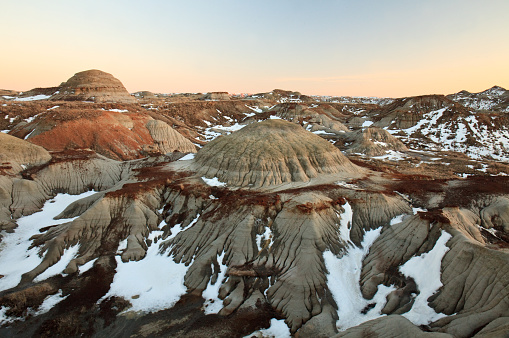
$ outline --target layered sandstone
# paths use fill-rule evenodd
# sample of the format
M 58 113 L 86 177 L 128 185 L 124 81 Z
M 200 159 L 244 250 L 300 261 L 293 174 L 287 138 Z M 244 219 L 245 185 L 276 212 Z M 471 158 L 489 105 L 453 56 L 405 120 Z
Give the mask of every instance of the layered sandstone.
M 77 73 L 61 85 L 58 93 L 54 94 L 50 99 L 56 101 L 62 100 L 69 101 L 82 101 L 105 102 L 128 103 L 133 103 L 137 100 L 130 95 L 121 82 L 110 74 L 99 70 L 89 70 Z

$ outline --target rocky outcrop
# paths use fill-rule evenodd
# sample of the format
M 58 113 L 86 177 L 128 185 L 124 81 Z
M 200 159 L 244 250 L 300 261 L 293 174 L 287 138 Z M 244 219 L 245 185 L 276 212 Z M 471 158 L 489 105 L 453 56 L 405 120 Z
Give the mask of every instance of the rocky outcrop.
M 169 153 L 175 151 L 186 153 L 196 153 L 196 147 L 190 141 L 173 129 L 166 123 L 162 121 L 158 120 L 149 120 L 146 125 L 146 127 L 157 146 L 160 152 L 164 154 Z
M 408 148 L 399 140 L 383 129 L 374 127 L 369 127 L 352 133 L 351 133 L 345 137 L 348 142 L 351 142 L 346 151 L 348 153 L 358 153 L 370 156 L 380 156 L 384 155 L 389 151 L 408 151 Z
M 23 274 L 20 284 L 25 284 L 31 281 L 51 266 L 58 262 L 66 249 L 79 244 L 79 250 L 77 256 L 70 261 L 63 273 L 75 273 L 80 266 L 99 256 L 106 249 L 100 244 L 108 241 L 116 244 L 108 249 L 113 252 L 122 240 L 127 240 L 127 247 L 123 249 L 121 257 L 125 261 L 142 259 L 145 255 L 147 248 L 145 241 L 150 231 L 156 230 L 159 223 L 159 217 L 154 211 L 160 204 L 159 193 L 151 191 L 132 199 L 121 196 L 110 196 L 101 194 L 69 206 L 58 218 L 70 218 L 79 216 L 76 220 L 53 227 L 43 234 L 33 236 L 33 246 L 42 246 L 40 254 L 45 256 L 41 263 L 33 269 Z M 89 208 L 81 207 L 83 204 Z
M 427 95 L 423 96 L 419 96 L 397 99 L 392 103 L 381 108 L 381 110 L 377 116 L 375 126 L 380 127 L 385 127 L 390 126 L 392 130 L 393 128 L 404 129 L 409 128 L 417 124 L 423 117 L 423 115 L 445 108 L 463 113 L 467 111 L 463 107 L 454 103 L 454 102 L 442 95 Z
M 58 93 L 51 96 L 50 100 L 57 101 L 63 100 L 66 101 L 82 101 L 105 102 L 128 103 L 133 103 L 137 100 L 129 94 L 121 82 L 110 74 L 99 70 L 90 70 L 77 73 L 67 81 L 61 84 Z
M 134 97 L 144 99 L 156 99 L 157 97 L 153 92 L 147 91 L 138 91 L 140 92 L 135 92 L 133 95 Z
M 507 336 L 507 334 L 509 331 L 509 317 L 502 317 L 496 319 L 487 325 L 473 337 L 477 338 L 495 338 Z
M 80 112 L 69 111 L 57 108 L 44 113 L 29 123 L 20 123 L 12 130 L 12 134 L 19 137 L 26 137 L 29 142 L 39 145 L 50 151 L 63 151 L 67 149 L 91 149 L 102 155 L 117 160 L 129 160 L 152 155 L 164 154 L 175 151 L 186 152 L 196 152 L 196 147 L 188 140 L 165 123 L 159 120 L 155 120 L 143 112 L 124 110 L 114 108 L 106 110 L 95 106 L 82 104 L 83 108 Z
M 4 99 L 3 96 L 14 97 L 12 96 L 17 96 L 19 92 L 14 90 L 12 90 L 0 89 L 0 100 Z
M 499 86 L 494 86 L 480 93 L 471 93 L 464 90 L 454 94 L 447 95 L 448 98 L 463 105 L 463 106 L 481 111 L 492 111 L 509 112 L 509 91 Z
M 211 100 L 215 101 L 224 100 L 230 100 L 230 97 L 228 93 L 226 92 L 209 92 L 211 93 L 206 93 L 203 97 L 204 100 Z
M 340 114 L 336 109 L 329 105 L 324 104 L 318 105 L 308 105 L 292 103 L 282 103 L 271 109 L 271 112 L 275 112 L 281 118 L 292 122 L 301 124 L 304 128 L 313 132 L 319 131 L 323 131 L 327 133 L 335 134 L 339 135 L 350 130 L 335 116 Z
M 387 303 L 381 312 L 401 314 L 407 313 L 415 300 L 413 295 L 421 291 L 413 279 L 403 276 L 400 271 L 396 271 L 391 267 L 402 266 L 411 258 L 417 256 L 424 256 L 434 247 L 444 230 L 453 235 L 447 244 L 447 249 L 441 263 L 441 282 L 443 286 L 437 292 L 427 299 L 428 304 L 435 312 L 447 315 L 430 324 L 433 330 L 450 334 L 455 337 L 470 337 L 479 328 L 501 316 L 507 315 L 509 306 L 505 300 L 509 295 L 509 284 L 505 276 L 509 273 L 507 253 L 486 248 L 479 228 L 480 220 L 478 216 L 469 210 L 457 208 L 445 208 L 441 211 L 422 212 L 386 229 L 371 247 L 368 256 L 364 259 L 361 277 L 361 289 L 366 299 L 371 299 L 377 291 L 377 284 L 398 285 L 398 288 L 387 296 Z M 395 246 L 400 250 L 394 251 Z
M 496 198 L 485 208 L 481 210 L 480 214 L 482 222 L 483 227 L 490 229 L 497 228 L 502 230 L 509 234 L 509 198 L 501 196 Z
M 348 160 L 339 150 L 323 139 L 303 129 L 299 125 L 282 120 L 268 120 L 263 122 L 251 124 L 230 135 L 218 138 L 208 144 L 199 151 L 195 158 L 197 174 L 210 178 L 216 177 L 221 181 L 233 186 L 250 187 L 256 188 L 292 182 L 305 182 L 322 174 L 358 174 L 363 171 Z

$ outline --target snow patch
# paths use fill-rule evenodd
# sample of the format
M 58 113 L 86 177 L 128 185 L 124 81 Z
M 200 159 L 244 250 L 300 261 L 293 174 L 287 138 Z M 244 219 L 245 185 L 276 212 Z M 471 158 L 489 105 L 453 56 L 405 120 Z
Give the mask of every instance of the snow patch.
M 283 319 L 279 320 L 272 318 L 270 324 L 269 328 L 256 331 L 244 337 L 245 338 L 255 337 L 260 338 L 264 337 L 285 338 L 290 338 L 291 334 L 289 328 L 286 324 Z
M 179 161 L 190 160 L 194 159 L 195 155 L 195 153 L 190 153 L 188 154 L 183 157 L 179 159 Z
M 63 295 L 61 288 L 56 294 L 52 295 L 46 297 L 43 302 L 39 307 L 39 308 L 32 314 L 36 316 L 46 313 L 50 310 L 56 305 L 67 298 L 69 295 L 64 296 L 66 297 L 61 296 Z
M 393 286 L 389 287 L 379 284 L 377 292 L 371 301 L 363 298 L 360 288 L 360 275 L 362 267 L 362 261 L 368 253 L 371 246 L 380 234 L 381 228 L 366 232 L 360 247 L 350 245 L 343 256 L 339 258 L 330 251 L 325 251 L 323 255 L 325 264 L 328 271 L 327 280 L 328 287 L 332 294 L 334 299 L 338 305 L 338 318 L 336 325 L 339 330 L 344 330 L 362 323 L 382 316 L 381 311 L 385 305 L 387 295 L 396 289 Z M 351 212 L 346 207 L 341 219 L 348 218 Z M 351 243 L 349 233 L 341 235 L 341 239 L 347 239 L 347 243 Z M 366 312 L 365 310 L 369 304 L 375 304 L 375 306 Z M 344 229 L 344 224 L 341 224 L 340 231 Z
M 212 186 L 221 187 L 225 187 L 226 185 L 226 183 L 222 182 L 219 181 L 217 177 L 215 177 L 211 179 L 209 179 L 205 177 L 201 177 L 202 179 L 207 185 Z
M 203 291 L 202 296 L 205 300 L 202 310 L 203 309 L 206 315 L 211 314 L 215 314 L 219 312 L 223 307 L 223 301 L 218 297 L 220 288 L 223 282 L 227 268 L 227 266 L 223 264 L 223 260 L 225 253 L 223 252 L 219 255 L 217 255 L 217 261 L 219 268 L 217 279 L 214 284 L 210 279 L 206 289 Z M 216 270 L 214 264 L 212 264 L 212 271 Z
M 416 283 L 420 293 L 415 299 L 414 304 L 408 313 L 401 314 L 416 325 L 426 325 L 441 318 L 446 317 L 444 313 L 436 313 L 434 309 L 429 306 L 427 299 L 430 297 L 443 285 L 440 280 L 441 274 L 441 262 L 445 254 L 450 249 L 445 245 L 452 236 L 443 230 L 442 233 L 432 250 L 419 256 L 413 257 L 400 267 L 399 271 L 407 277 L 413 278 Z
M 32 101 L 41 100 L 45 100 L 51 97 L 51 95 L 45 95 L 41 94 L 39 95 L 31 96 L 29 97 L 15 98 L 14 101 Z
M 258 251 L 261 251 L 262 249 L 262 241 L 270 240 L 268 247 L 271 247 L 273 242 L 273 235 L 271 230 L 270 227 L 266 226 L 263 234 L 257 234 L 256 237 L 256 241 L 258 249 Z
M 79 274 L 81 274 L 89 270 L 93 267 L 94 264 L 97 259 L 97 258 L 94 259 L 86 263 L 81 266 L 79 266 Z
M 65 249 L 59 261 L 55 264 L 51 266 L 46 270 L 34 279 L 34 282 L 42 281 L 48 278 L 59 274 L 65 269 L 72 259 L 76 257 L 79 249 L 79 245 L 75 245 L 67 249 Z
M 376 156 L 374 156 L 371 158 L 378 159 L 393 161 L 397 161 L 404 160 L 407 156 L 407 155 L 403 153 L 398 151 L 388 150 L 386 154 L 387 155 Z
M 145 312 L 155 312 L 164 309 L 171 308 L 187 290 L 184 284 L 184 278 L 189 267 L 182 263 L 176 263 L 171 256 L 168 256 L 168 252 L 171 252 L 171 247 L 163 253 L 159 253 L 159 246 L 152 240 L 158 236 L 162 235 L 164 231 L 158 230 L 152 232 L 149 237 L 152 241 L 147 250 L 146 256 L 140 261 L 135 261 L 123 262 L 119 254 L 116 256 L 117 266 L 115 275 L 109 291 L 102 299 L 112 296 L 119 296 L 131 302 L 132 306 L 126 311 Z M 170 238 L 176 236 L 179 231 L 175 231 Z M 165 224 L 164 220 L 160 226 Z

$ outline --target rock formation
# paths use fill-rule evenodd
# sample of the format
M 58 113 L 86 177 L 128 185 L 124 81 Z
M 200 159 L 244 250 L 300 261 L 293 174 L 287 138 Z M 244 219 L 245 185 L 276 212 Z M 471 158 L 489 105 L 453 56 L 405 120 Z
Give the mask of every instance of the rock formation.
M 408 151 L 408 149 L 402 142 L 385 130 L 377 127 L 370 127 L 345 135 L 345 138 L 350 144 L 347 149 L 347 153 L 357 153 L 364 154 L 368 156 L 379 156 L 384 155 L 389 151 Z
M 164 154 L 176 151 L 187 153 L 191 152 L 192 153 L 196 152 L 196 148 L 191 142 L 169 126 L 168 124 L 162 121 L 158 120 L 148 120 L 146 126 L 146 127 L 157 146 L 160 152 Z
M 39 145 L 50 151 L 62 151 L 68 149 L 91 149 L 102 155 L 118 160 L 126 160 L 144 157 L 150 154 L 163 154 L 175 151 L 186 152 L 196 152 L 196 147 L 187 139 L 164 122 L 153 119 L 142 111 L 132 111 L 113 108 L 106 110 L 90 104 L 74 103 L 78 105 L 78 108 L 68 109 L 60 107 L 44 112 L 28 123 L 24 121 L 15 126 L 11 132 L 12 135 L 22 138 L 26 138 L 29 142 Z
M 57 101 L 63 100 L 66 101 L 82 101 L 105 102 L 128 103 L 133 103 L 137 100 L 129 94 L 121 82 L 110 74 L 99 70 L 90 70 L 77 73 L 68 80 L 60 85 L 59 92 L 51 96 L 50 100 Z
M 271 111 L 276 112 L 278 117 L 292 122 L 301 124 L 304 128 L 313 132 L 322 131 L 338 135 L 349 131 L 347 127 L 336 117 L 339 113 L 336 109 L 329 105 L 321 105 L 318 107 L 308 106 L 303 104 L 289 103 L 283 103 L 272 108 Z
M 467 91 L 463 91 L 453 94 L 447 95 L 448 98 L 463 105 L 463 106 L 475 109 L 481 111 L 496 111 L 509 112 L 509 91 L 499 86 L 494 86 L 480 93 L 471 93 Z
M 48 162 L 52 158 L 48 151 L 41 147 L 7 134 L 0 133 L 0 142 L 1 146 L 0 151 L 0 173 L 17 173 L 22 170 Z
M 221 181 L 234 186 L 251 187 L 255 188 L 292 182 L 305 182 L 322 174 L 334 174 L 339 173 L 357 175 L 363 170 L 354 165 L 336 148 L 326 141 L 295 124 L 282 120 L 268 120 L 263 122 L 250 124 L 239 131 L 230 135 L 218 138 L 202 148 L 195 158 L 198 174 L 210 178 L 216 177 Z
M 213 101 L 220 100 L 230 100 L 230 97 L 228 93 L 226 92 L 211 92 L 206 94 L 205 94 L 203 98 L 205 100 L 215 100 Z

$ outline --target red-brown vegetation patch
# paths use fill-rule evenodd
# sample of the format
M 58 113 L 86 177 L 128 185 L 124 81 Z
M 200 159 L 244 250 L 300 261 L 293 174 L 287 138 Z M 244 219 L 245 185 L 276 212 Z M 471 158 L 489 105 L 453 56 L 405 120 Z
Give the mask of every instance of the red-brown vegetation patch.
M 221 201 L 229 201 L 234 204 L 247 205 L 258 205 L 266 207 L 280 203 L 281 200 L 279 194 L 275 193 L 269 193 L 257 192 L 239 189 L 239 190 L 218 189 L 213 187 L 212 191 L 214 196 L 218 197 Z
M 307 186 L 309 187 L 294 188 L 281 191 L 280 193 L 291 194 L 297 194 L 309 192 L 317 192 L 328 193 L 332 191 L 336 190 L 340 188 L 340 186 L 333 184 L 320 184 L 322 185 Z
M 144 193 L 159 188 L 163 188 L 171 185 L 175 185 L 177 181 L 179 181 L 191 175 L 190 173 L 181 171 L 175 171 L 169 170 L 166 166 L 169 162 L 163 162 L 155 165 L 134 169 L 135 175 L 139 182 L 124 184 L 122 188 L 117 190 L 106 193 L 105 197 L 127 197 L 133 199 L 137 198 Z
M 465 179 L 450 180 L 442 179 L 426 180 L 412 179 L 405 179 L 385 185 L 386 189 L 409 195 L 413 198 L 424 200 L 432 194 L 444 194 L 443 202 L 440 203 L 439 207 L 468 207 L 474 201 L 483 196 L 498 195 L 509 193 L 509 177 L 505 176 L 470 176 Z
M 209 187 L 211 194 L 217 198 L 219 202 L 217 208 L 208 213 L 203 214 L 202 217 L 205 219 L 216 217 L 222 217 L 238 210 L 243 207 L 250 206 L 261 206 L 265 208 L 275 207 L 279 209 L 281 206 L 281 199 L 279 194 L 275 193 L 268 193 L 244 190 L 241 189 L 237 190 L 230 190 L 225 188 L 213 187 Z
M 401 193 L 406 194 L 413 196 L 417 196 L 422 197 L 429 193 L 440 193 L 445 191 L 446 185 L 447 180 L 432 180 L 426 179 L 422 180 L 415 177 L 411 177 L 400 176 L 403 178 L 395 182 L 385 185 L 386 189 L 390 191 L 397 191 Z
M 474 201 L 483 196 L 509 194 L 509 177 L 505 176 L 470 176 L 460 182 L 462 183 L 448 188 L 443 202 L 444 206 L 461 206 L 465 207 L 470 205 Z
M 327 202 L 319 201 L 321 202 L 314 203 L 308 202 L 304 204 L 300 204 L 295 207 L 302 213 L 305 214 L 310 214 L 313 212 L 319 212 L 319 211 L 328 209 L 331 207 L 331 203 Z
M 420 211 L 417 213 L 420 219 L 429 221 L 431 223 L 435 223 L 450 224 L 450 220 L 443 214 L 443 210 L 441 209 L 435 208 L 424 212 Z

